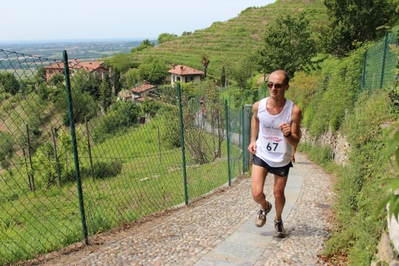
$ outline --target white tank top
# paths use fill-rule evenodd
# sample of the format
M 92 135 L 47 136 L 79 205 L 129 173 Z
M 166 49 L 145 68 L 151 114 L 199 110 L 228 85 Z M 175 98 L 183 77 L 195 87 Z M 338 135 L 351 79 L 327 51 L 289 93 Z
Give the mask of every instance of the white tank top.
M 284 108 L 279 114 L 275 115 L 269 114 L 266 108 L 266 103 L 269 98 L 265 98 L 260 101 L 258 109 L 259 127 L 258 137 L 256 142 L 257 146 L 255 155 L 260 158 L 272 167 L 282 167 L 287 165 L 291 162 L 292 148 L 291 144 L 285 138 L 279 127 L 280 124 L 285 123 L 291 124 L 291 117 L 293 106 L 293 102 L 287 99 Z

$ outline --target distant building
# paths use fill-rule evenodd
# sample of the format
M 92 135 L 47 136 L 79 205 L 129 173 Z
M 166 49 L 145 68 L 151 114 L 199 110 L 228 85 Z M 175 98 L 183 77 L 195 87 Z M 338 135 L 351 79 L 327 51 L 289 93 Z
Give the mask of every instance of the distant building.
M 201 80 L 202 75 L 204 75 L 204 71 L 197 70 L 188 66 L 180 65 L 172 65 L 172 69 L 171 69 L 167 72 L 171 74 L 171 85 L 173 86 L 175 82 L 187 83 L 188 82 L 196 82 Z
M 150 98 L 155 92 L 157 87 L 155 85 L 149 84 L 145 81 L 144 81 L 142 85 L 139 85 L 134 88 L 130 89 L 130 90 L 132 94 L 132 98 L 134 102 L 143 102 L 146 96 Z
M 72 76 L 78 71 L 81 69 L 100 76 L 102 79 L 104 74 L 104 73 L 108 73 L 109 69 L 104 66 L 104 61 L 82 62 L 76 59 L 68 61 L 70 74 Z M 63 74 L 64 72 L 64 63 L 62 62 L 57 62 L 49 66 L 45 67 L 46 71 L 46 78 L 47 82 L 53 75 L 60 73 Z
M 129 90 L 121 90 L 118 94 L 117 96 L 117 100 L 120 101 L 120 100 L 124 102 L 129 100 L 132 101 L 132 92 Z

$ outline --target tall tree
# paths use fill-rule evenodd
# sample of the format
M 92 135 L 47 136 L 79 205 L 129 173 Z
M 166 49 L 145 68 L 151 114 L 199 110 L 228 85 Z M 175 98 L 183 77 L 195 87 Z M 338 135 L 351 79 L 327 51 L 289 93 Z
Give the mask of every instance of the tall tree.
M 224 129 L 225 125 L 223 100 L 220 99 L 218 90 L 214 80 L 207 80 L 196 83 L 196 87 L 189 91 L 184 89 L 181 92 L 181 98 L 183 110 L 183 122 L 185 143 L 185 147 L 191 158 L 196 162 L 200 164 L 204 164 L 214 161 L 221 156 L 222 147 L 222 143 L 226 138 Z M 164 134 L 163 138 L 171 147 L 179 147 L 180 143 L 179 138 L 176 138 L 176 134 L 169 134 L 178 130 L 177 111 L 172 105 L 168 106 L 168 118 L 165 122 L 168 134 Z M 198 104 L 198 99 L 192 95 L 199 94 L 206 96 L 206 101 L 202 104 Z M 210 126 L 212 139 L 200 125 L 205 125 L 205 123 Z M 180 85 L 185 85 L 189 83 L 183 83 Z M 193 93 L 194 89 L 198 93 Z M 201 118 L 197 117 L 201 114 Z
M 315 41 L 312 37 L 308 19 L 306 18 L 304 13 L 302 13 L 297 17 L 293 17 L 290 15 L 277 19 L 269 25 L 269 26 L 264 37 L 264 46 L 259 50 L 258 63 L 262 71 L 266 74 L 278 69 L 283 69 L 293 76 L 296 71 L 307 70 L 312 66 L 312 58 L 317 54 Z
M 226 138 L 225 131 L 226 125 L 226 121 L 224 115 L 225 108 L 223 100 L 220 97 L 220 93 L 215 83 L 210 80 L 202 82 L 199 85 L 201 91 L 205 91 L 206 105 L 206 110 L 208 110 L 209 115 L 206 116 L 206 119 L 210 125 L 211 129 L 211 134 L 216 137 L 212 139 L 212 149 L 215 153 L 212 155 L 214 156 L 213 160 L 217 158 L 221 158 L 222 154 L 222 143 Z
M 116 97 L 121 90 L 122 88 L 122 85 L 120 79 L 120 72 L 118 70 L 114 70 L 113 77 L 113 82 L 114 94 Z
M 370 41 L 382 37 L 385 33 L 386 29 L 393 25 L 397 20 L 397 15 L 395 10 L 398 5 L 398 0 L 365 0 L 361 1 L 355 0 L 324 0 L 324 3 L 328 10 L 331 20 L 331 26 L 332 30 L 331 35 L 331 52 L 339 56 L 344 56 L 350 51 L 358 47 L 366 41 Z
M 226 73 L 225 68 L 226 67 L 222 66 L 221 75 L 221 86 L 224 87 L 226 86 Z
M 107 74 L 105 74 L 100 87 L 100 99 L 101 105 L 105 113 L 106 113 L 111 104 L 112 95 L 111 90 L 112 92 L 112 89 L 109 77 Z
M 204 78 L 206 78 L 207 74 L 207 69 L 210 62 L 210 60 L 208 56 L 204 54 L 201 57 L 201 61 L 203 68 L 204 74 Z

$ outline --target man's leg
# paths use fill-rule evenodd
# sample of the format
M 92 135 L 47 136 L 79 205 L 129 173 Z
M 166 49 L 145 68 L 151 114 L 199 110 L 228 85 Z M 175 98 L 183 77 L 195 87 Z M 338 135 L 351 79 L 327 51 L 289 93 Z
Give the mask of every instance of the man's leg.
M 275 217 L 277 221 L 282 221 L 281 217 L 282 213 L 285 203 L 286 199 L 285 198 L 285 189 L 288 177 L 283 177 L 276 175 L 274 175 L 274 193 L 275 203 L 276 217 Z
M 252 183 L 251 185 L 252 187 L 252 195 L 254 200 L 261 206 L 255 218 L 255 226 L 260 227 L 264 226 L 266 222 L 266 216 L 270 211 L 272 207 L 272 204 L 267 201 L 264 193 L 263 190 L 265 179 L 268 172 L 267 171 L 264 167 L 253 164 L 252 171 L 251 179 Z
M 282 212 L 286 201 L 284 191 L 285 193 L 285 188 L 288 176 L 287 177 L 283 177 L 276 175 L 274 175 L 274 190 L 275 204 L 276 214 L 274 222 L 276 231 L 275 234 L 276 237 L 283 238 L 287 235 L 285 229 L 283 225 L 282 217 Z
M 254 201 L 261 205 L 262 209 L 264 209 L 268 208 L 268 204 L 266 200 L 266 197 L 263 191 L 265 182 L 266 176 L 268 172 L 266 168 L 253 164 L 252 169 L 251 180 L 252 194 Z

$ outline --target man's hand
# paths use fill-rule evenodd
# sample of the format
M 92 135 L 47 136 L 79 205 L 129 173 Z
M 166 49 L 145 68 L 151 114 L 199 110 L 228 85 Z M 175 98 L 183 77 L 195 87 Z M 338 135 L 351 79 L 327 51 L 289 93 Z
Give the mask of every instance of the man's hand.
M 251 154 L 255 154 L 256 152 L 256 142 L 251 142 L 247 149 L 248 149 L 248 150 Z
M 282 123 L 279 127 L 282 132 L 284 136 L 287 136 L 291 134 L 291 125 L 287 123 Z

